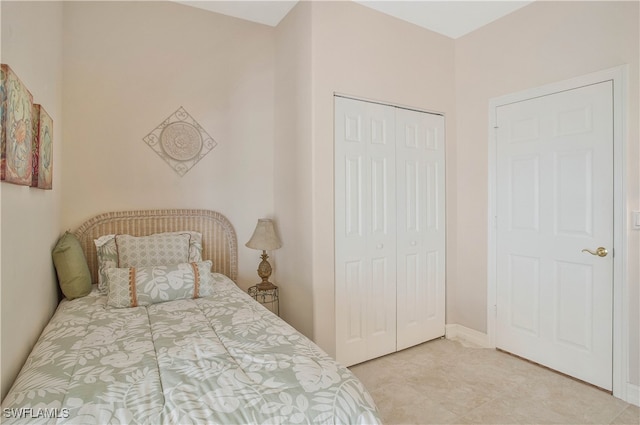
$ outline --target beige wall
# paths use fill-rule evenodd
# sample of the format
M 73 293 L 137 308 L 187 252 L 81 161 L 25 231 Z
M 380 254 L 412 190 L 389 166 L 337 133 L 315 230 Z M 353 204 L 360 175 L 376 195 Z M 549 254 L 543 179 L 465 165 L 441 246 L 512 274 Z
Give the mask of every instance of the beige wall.
M 73 228 L 95 214 L 114 210 L 165 208 L 202 208 L 220 211 L 234 224 L 239 240 L 239 285 L 245 289 L 259 279 L 256 272 L 260 252 L 245 248 L 259 218 L 274 215 L 274 160 L 273 156 L 274 112 L 274 28 L 169 2 L 64 2 L 64 66 L 65 156 L 63 226 Z M 219 144 L 182 178 L 176 174 L 142 139 L 180 106 L 184 107 Z
M 486 332 L 487 160 L 488 101 L 494 97 L 629 62 L 630 66 L 629 148 L 627 157 L 629 209 L 640 209 L 638 125 L 638 2 L 537 2 L 456 41 L 350 2 L 300 2 L 276 29 L 167 2 L 117 2 L 13 3 L 2 1 L 2 61 L 11 64 L 55 120 L 54 190 L 48 192 L 5 184 L 1 186 L 2 289 L 2 396 L 55 306 L 56 288 L 49 252 L 62 228 L 73 228 L 92 215 L 111 210 L 182 207 L 216 209 L 232 220 L 239 237 L 240 268 L 239 285 L 244 288 L 255 282 L 259 253 L 244 247 L 259 217 L 275 217 L 284 245 L 272 254 L 275 281 L 281 286 L 281 316 L 332 354 L 335 349 L 333 179 L 333 96 L 334 92 L 445 113 L 447 142 L 447 321 Z M 141 139 L 180 106 L 185 107 L 219 144 L 184 177 L 179 177 Z M 638 383 L 638 297 L 640 232 L 628 231 L 631 329 L 631 382 Z
M 1 303 L 1 393 L 4 397 L 41 331 L 50 317 L 57 303 L 57 287 L 50 252 L 59 235 L 63 167 L 62 140 L 62 4 L 58 2 L 12 2 L 2 1 L 0 5 L 1 11 L 1 62 L 9 64 L 32 94 L 35 102 L 41 104 L 54 120 L 53 166 L 54 170 L 53 190 L 48 191 L 5 183 L 1 184 L 1 243 L 2 247 L 0 291 Z
M 456 221 L 458 226 L 456 259 L 458 263 L 458 273 L 452 302 L 456 307 L 450 321 L 482 332 L 486 332 L 487 314 L 487 207 L 488 103 L 491 98 L 629 63 L 629 108 L 627 166 L 627 213 L 639 209 L 640 179 L 639 160 L 638 107 L 639 17 L 638 2 L 536 2 L 458 40 L 455 45 L 458 180 L 456 193 L 458 206 Z M 630 346 L 629 357 L 631 362 L 630 381 L 638 385 L 639 366 L 638 289 L 640 278 L 639 262 L 640 232 L 627 230 L 629 267 L 627 277 L 630 286 L 629 299 Z
M 276 123 L 274 155 L 274 207 L 283 247 L 274 253 L 275 260 L 281 259 L 275 274 L 275 281 L 280 287 L 280 300 L 281 316 L 300 331 L 309 337 L 313 337 L 312 246 L 311 231 L 312 227 L 311 188 L 311 113 L 312 109 L 311 88 L 312 71 L 311 34 L 311 8 L 309 3 L 304 2 L 297 5 L 276 28 L 276 88 L 275 111 Z
M 451 153 L 455 151 L 454 84 L 454 40 L 377 12 L 352 2 L 314 2 L 312 6 L 313 134 L 310 170 L 312 174 L 312 203 L 314 340 L 332 355 L 335 351 L 334 276 L 334 257 L 333 122 L 334 118 L 333 97 L 334 92 L 432 111 L 442 112 L 446 115 L 447 152 L 448 158 L 455 158 Z M 455 160 L 447 162 L 447 178 L 455 179 Z M 451 186 L 447 186 L 448 202 L 452 197 Z M 446 224 L 448 231 L 455 224 L 450 221 Z M 451 271 L 452 258 L 446 272 Z

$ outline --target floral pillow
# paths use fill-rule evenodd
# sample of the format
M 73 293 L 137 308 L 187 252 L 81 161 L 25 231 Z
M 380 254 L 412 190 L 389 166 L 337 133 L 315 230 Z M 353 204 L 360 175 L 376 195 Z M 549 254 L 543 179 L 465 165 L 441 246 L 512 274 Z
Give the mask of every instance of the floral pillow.
M 116 236 L 125 236 L 121 235 L 110 234 L 101 237 L 95 240 L 96 249 L 98 264 L 98 287 L 101 292 L 106 294 L 107 290 L 106 283 L 106 270 L 115 267 L 123 267 L 134 266 L 134 264 L 122 264 L 119 262 L 118 247 L 116 244 Z M 189 235 L 188 258 L 179 262 L 197 262 L 202 261 L 202 236 L 200 232 L 185 231 L 183 232 L 169 232 L 156 234 L 138 238 L 154 238 L 167 235 Z M 151 265 L 162 264 L 172 264 L 168 263 L 159 262 Z
M 173 265 L 141 267 L 117 268 L 110 268 L 106 270 L 106 284 L 108 288 L 107 304 L 112 307 L 121 308 L 142 306 L 180 299 L 191 299 L 213 295 L 213 280 L 211 276 L 212 261 L 208 260 L 203 262 L 184 263 Z

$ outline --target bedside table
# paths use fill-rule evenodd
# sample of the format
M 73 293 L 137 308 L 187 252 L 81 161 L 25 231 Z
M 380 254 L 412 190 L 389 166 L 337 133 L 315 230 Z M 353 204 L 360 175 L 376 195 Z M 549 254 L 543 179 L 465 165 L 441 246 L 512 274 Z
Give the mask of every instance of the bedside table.
M 254 298 L 257 301 L 262 304 L 268 309 L 275 314 L 279 316 L 279 290 L 277 286 L 273 285 L 273 288 L 267 289 L 260 289 L 256 284 L 248 289 L 248 294 Z

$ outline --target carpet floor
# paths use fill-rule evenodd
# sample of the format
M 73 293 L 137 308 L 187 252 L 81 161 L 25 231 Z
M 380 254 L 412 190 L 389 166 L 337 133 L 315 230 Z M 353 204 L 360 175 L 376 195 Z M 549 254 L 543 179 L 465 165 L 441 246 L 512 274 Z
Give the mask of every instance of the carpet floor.
M 500 351 L 476 347 L 457 341 L 438 339 L 389 355 L 350 367 L 372 394 L 385 424 L 595 424 L 640 425 L 640 408 L 615 398 L 601 390 Z

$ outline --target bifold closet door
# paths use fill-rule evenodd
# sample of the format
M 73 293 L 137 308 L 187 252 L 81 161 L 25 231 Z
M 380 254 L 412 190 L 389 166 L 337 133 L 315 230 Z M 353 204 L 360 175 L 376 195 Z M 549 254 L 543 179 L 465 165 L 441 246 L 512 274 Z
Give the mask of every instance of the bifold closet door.
M 444 116 L 414 111 L 387 105 L 335 97 L 335 263 L 336 359 L 344 364 L 352 365 L 424 342 L 445 335 L 445 265 Z
M 396 171 L 397 213 L 396 238 L 397 244 L 397 351 L 445 335 L 445 185 L 444 116 L 396 108 Z
M 336 358 L 347 366 L 396 351 L 396 232 L 395 145 L 394 108 L 377 104 L 335 97 L 335 239 L 336 261 L 335 265 L 336 285 L 335 289 L 336 327 Z

